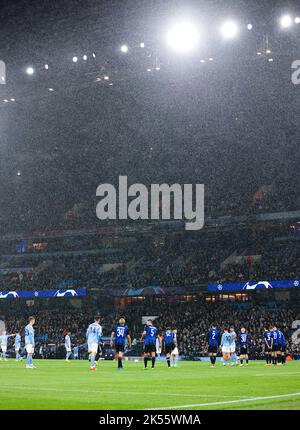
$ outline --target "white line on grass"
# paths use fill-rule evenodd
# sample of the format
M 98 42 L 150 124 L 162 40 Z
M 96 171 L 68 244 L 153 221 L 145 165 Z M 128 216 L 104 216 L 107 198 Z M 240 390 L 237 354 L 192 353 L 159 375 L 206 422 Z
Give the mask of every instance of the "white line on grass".
M 278 378 L 276 377 L 284 377 L 288 375 L 300 375 L 300 372 L 286 372 L 284 373 L 274 373 L 270 374 L 266 373 L 262 374 L 263 373 L 259 374 L 256 374 L 253 376 L 258 377 L 264 376 L 263 377 L 269 376 Z
M 78 393 L 78 390 L 50 388 L 42 387 L 33 387 L 35 388 L 28 387 L 14 386 L 10 386 L 0 385 L 1 390 L 14 390 L 37 391 L 53 391 L 57 392 Z M 122 394 L 131 395 L 154 396 L 158 396 L 162 393 L 144 392 L 130 392 L 112 391 L 90 390 L 80 390 L 80 393 L 91 394 Z M 243 400 L 244 396 L 227 395 L 205 394 L 193 394 L 171 393 L 164 393 L 164 396 L 181 397 L 210 397 L 217 398 L 215 397 L 226 398 L 233 398 L 235 397 Z
M 257 401 L 274 399 L 281 398 L 293 397 L 300 396 L 300 392 L 296 392 L 298 393 L 293 393 L 281 395 L 268 396 L 262 397 L 255 397 L 237 400 L 228 401 L 214 402 L 198 404 L 191 404 L 172 406 L 163 407 L 157 408 L 153 408 L 147 410 L 154 410 L 181 409 L 192 408 L 210 406 L 214 406 L 230 404 L 235 404 L 249 402 Z

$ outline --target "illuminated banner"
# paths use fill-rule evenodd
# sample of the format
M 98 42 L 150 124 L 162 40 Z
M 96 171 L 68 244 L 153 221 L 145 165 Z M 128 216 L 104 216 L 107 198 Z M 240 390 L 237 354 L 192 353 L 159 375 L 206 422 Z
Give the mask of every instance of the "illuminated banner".
M 61 289 L 59 290 L 54 290 L 32 291 L 6 291 L 0 292 L 0 299 L 14 299 L 18 298 L 31 299 L 41 298 L 58 297 L 80 297 L 88 295 L 85 289 Z
M 208 283 L 208 291 L 211 292 L 236 291 L 251 291 L 259 289 L 267 289 L 290 288 L 300 288 L 300 280 L 281 280 L 279 281 L 255 281 L 232 283 Z

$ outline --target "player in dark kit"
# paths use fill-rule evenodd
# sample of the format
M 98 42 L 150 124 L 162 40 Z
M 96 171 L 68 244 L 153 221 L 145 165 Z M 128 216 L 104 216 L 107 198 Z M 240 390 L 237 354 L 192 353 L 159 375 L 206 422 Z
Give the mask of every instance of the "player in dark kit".
M 110 341 L 111 348 L 113 348 L 113 343 L 115 346 L 115 348 L 118 359 L 118 368 L 119 370 L 123 369 L 122 361 L 125 349 L 126 338 L 128 341 L 128 346 L 130 349 L 131 345 L 131 339 L 128 328 L 125 324 L 125 319 L 121 318 L 115 329 L 112 331 Z
M 279 351 L 277 359 L 278 359 L 278 364 L 286 365 L 286 342 L 285 337 L 282 331 L 280 330 L 278 330 L 279 338 Z
M 219 344 L 219 340 L 220 334 L 218 329 L 217 331 L 216 325 L 213 324 L 209 330 L 208 341 L 208 353 L 210 357 L 211 365 L 211 367 L 215 367 L 216 360 Z
M 168 368 L 172 367 L 171 366 L 170 359 L 171 361 L 171 354 L 172 352 L 175 348 L 175 334 L 171 329 L 169 326 L 164 333 L 164 346 L 167 360 Z
M 148 320 L 145 327 L 144 331 L 141 336 L 141 340 L 142 342 L 144 338 L 144 361 L 145 369 L 147 369 L 148 360 L 152 357 L 152 368 L 153 370 L 155 366 L 156 350 L 156 339 L 158 335 L 158 331 L 156 327 L 154 325 L 153 327 L 153 322 L 152 320 Z
M 248 366 L 249 360 L 248 354 L 249 342 L 249 336 L 244 327 L 242 327 L 239 336 L 240 357 L 240 366 L 243 366 L 243 361 L 245 358 L 246 362 L 247 367 Z
M 272 332 L 266 328 L 265 327 L 263 338 L 264 336 L 264 349 L 266 362 L 266 366 L 271 366 L 272 362 L 272 341 L 273 343 L 272 336 Z
M 274 325 L 271 332 L 272 344 L 272 361 L 273 365 L 277 365 L 278 360 L 278 356 L 280 355 L 279 336 L 279 332 L 276 326 Z

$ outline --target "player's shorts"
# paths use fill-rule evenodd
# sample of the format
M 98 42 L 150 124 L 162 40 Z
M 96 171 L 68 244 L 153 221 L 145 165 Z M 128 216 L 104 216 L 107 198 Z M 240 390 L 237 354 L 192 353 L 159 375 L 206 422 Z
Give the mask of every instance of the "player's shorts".
M 125 345 L 120 344 L 116 344 L 115 347 L 116 354 L 117 353 L 126 351 L 125 350 Z
M 15 347 L 15 352 L 18 352 L 20 349 L 20 347 Z
M 243 346 L 240 348 L 240 352 L 239 350 L 240 355 L 248 355 L 248 350 L 247 346 Z
M 98 343 L 88 343 L 88 352 L 91 353 L 95 353 L 95 355 L 98 351 L 98 345 L 99 347 Z
M 25 344 L 25 348 L 28 354 L 33 354 L 34 352 L 34 346 L 31 344 L 27 344 L 26 346 Z
M 157 354 L 161 354 L 162 350 L 161 348 L 157 348 L 156 351 Z
M 1 349 L 3 353 L 6 353 L 7 351 L 7 346 L 1 346 Z
M 145 344 L 144 347 L 144 352 L 147 353 L 155 353 L 156 351 L 156 345 L 152 343 L 148 344 Z
M 228 346 L 223 346 L 222 348 L 222 352 L 225 353 L 230 353 L 231 352 L 230 349 L 232 347 Z
M 179 355 L 179 352 L 177 347 L 175 347 L 172 352 L 172 355 Z
M 208 353 L 216 354 L 218 350 L 218 347 L 217 346 L 209 345 L 208 349 Z
M 172 344 L 165 344 L 165 350 L 166 354 L 171 354 L 172 352 L 175 348 L 175 344 L 171 343 Z
M 272 352 L 276 352 L 280 350 L 280 346 L 278 345 L 273 345 L 272 348 Z
M 236 351 L 236 345 L 232 345 L 228 348 L 230 348 L 230 352 L 229 350 L 230 353 L 235 353 Z
M 66 346 L 66 351 L 67 353 L 71 352 L 71 348 L 67 348 Z

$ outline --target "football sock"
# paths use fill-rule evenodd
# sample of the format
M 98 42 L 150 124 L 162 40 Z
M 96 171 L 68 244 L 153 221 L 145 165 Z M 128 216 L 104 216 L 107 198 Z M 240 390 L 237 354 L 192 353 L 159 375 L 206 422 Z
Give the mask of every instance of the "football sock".
M 93 354 L 91 357 L 91 367 L 94 367 L 95 365 L 95 357 Z
M 243 359 L 240 360 L 241 364 L 243 364 Z
M 167 357 L 167 362 L 169 368 L 170 366 L 170 357 Z
M 148 361 L 148 357 L 144 357 L 144 365 L 146 369 L 147 367 Z
M 152 357 L 152 368 L 154 368 L 155 364 L 155 362 L 156 358 L 154 357 Z
M 123 367 L 122 362 L 122 358 L 120 357 L 118 357 L 118 368 L 122 368 Z

